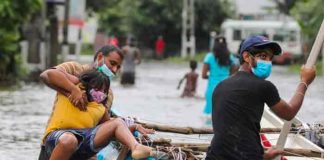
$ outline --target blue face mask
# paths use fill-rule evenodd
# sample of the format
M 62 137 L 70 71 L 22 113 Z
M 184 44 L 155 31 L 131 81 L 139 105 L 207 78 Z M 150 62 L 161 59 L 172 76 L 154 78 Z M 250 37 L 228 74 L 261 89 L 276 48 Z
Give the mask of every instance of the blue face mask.
M 105 62 L 105 58 L 103 61 L 103 65 L 97 68 L 98 70 L 99 71 L 105 74 L 105 75 L 109 77 L 110 81 L 111 81 L 114 76 L 115 78 L 115 75 L 107 66 L 104 62 Z
M 265 79 L 270 76 L 270 74 L 272 70 L 272 63 L 271 61 L 257 60 L 257 62 L 256 67 L 252 67 L 252 71 L 254 75 L 260 78 Z

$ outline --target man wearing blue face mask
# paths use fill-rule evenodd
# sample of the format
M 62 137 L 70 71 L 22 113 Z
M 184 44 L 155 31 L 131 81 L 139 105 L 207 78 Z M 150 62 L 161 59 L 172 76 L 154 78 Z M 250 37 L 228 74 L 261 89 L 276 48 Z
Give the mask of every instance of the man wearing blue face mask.
M 271 73 L 273 56 L 281 54 L 281 48 L 277 43 L 269 41 L 266 37 L 260 36 L 253 36 L 246 39 L 242 44 L 240 50 L 240 58 L 241 64 L 239 72 L 219 84 L 213 93 L 212 106 L 212 118 L 214 134 L 211 144 L 207 153 L 206 160 L 221 160 L 225 159 L 238 160 L 252 160 L 270 159 L 283 152 L 272 148 L 265 152 L 262 146 L 259 133 L 260 129 L 260 123 L 264 108 L 264 104 L 267 104 L 270 108 L 277 116 L 286 120 L 290 120 L 296 115 L 302 104 L 306 90 L 315 77 L 315 68 L 310 69 L 302 68 L 300 73 L 301 77 L 300 81 L 297 85 L 296 91 L 290 101 L 286 102 L 280 98 L 277 88 L 269 81 L 265 80 Z

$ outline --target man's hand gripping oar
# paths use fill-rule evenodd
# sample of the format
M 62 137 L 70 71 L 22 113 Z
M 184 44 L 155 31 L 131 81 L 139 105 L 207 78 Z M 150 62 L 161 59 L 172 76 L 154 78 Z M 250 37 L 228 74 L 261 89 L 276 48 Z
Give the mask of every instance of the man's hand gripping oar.
M 309 56 L 303 70 L 311 69 L 315 64 L 322 45 L 323 45 L 324 41 L 324 20 L 323 20 L 320 28 L 315 41 L 312 48 Z M 283 150 L 287 139 L 288 134 L 291 128 L 292 121 L 285 121 L 278 140 L 276 145 L 276 149 Z M 280 160 L 282 156 L 278 156 L 274 159 L 276 160 Z

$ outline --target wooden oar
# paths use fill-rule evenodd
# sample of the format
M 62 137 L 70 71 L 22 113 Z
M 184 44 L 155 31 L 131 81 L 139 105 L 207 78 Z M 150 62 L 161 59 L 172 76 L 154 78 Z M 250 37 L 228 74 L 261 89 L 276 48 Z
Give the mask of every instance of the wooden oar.
M 309 56 L 305 65 L 305 68 L 311 68 L 314 64 L 315 66 L 316 61 L 322 45 L 324 42 L 324 20 L 323 20 L 320 28 L 315 41 L 313 45 Z M 276 146 L 277 149 L 283 149 L 287 139 L 288 134 L 290 130 L 292 122 L 290 121 L 285 121 L 278 140 Z M 280 160 L 282 156 L 278 156 L 274 159 L 276 160 Z

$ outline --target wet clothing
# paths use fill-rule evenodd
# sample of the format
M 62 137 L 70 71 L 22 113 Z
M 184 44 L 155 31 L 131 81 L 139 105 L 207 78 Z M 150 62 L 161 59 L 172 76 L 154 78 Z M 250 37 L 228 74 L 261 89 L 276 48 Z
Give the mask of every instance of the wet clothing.
M 239 71 L 234 75 L 220 83 L 213 92 L 212 106 L 213 104 L 212 118 L 214 134 L 211 144 L 208 150 L 206 159 L 209 160 L 213 159 L 228 160 L 228 159 L 235 160 L 263 160 L 263 148 L 261 144 L 259 133 L 260 129 L 260 125 L 265 103 L 270 107 L 276 104 L 281 100 L 277 88 L 269 81 L 257 77 L 249 73 L 243 71 Z
M 74 153 L 70 159 L 71 160 L 86 160 L 92 157 L 103 148 L 95 148 L 94 145 L 94 138 L 99 126 L 96 126 L 98 127 L 83 129 L 75 129 L 57 130 L 50 133 L 47 137 L 45 142 L 44 153 L 47 157 L 49 157 L 54 149 L 60 136 L 64 133 L 68 132 L 73 134 L 77 138 L 79 143 L 77 149 Z
M 101 104 L 99 104 L 95 102 L 89 102 L 87 106 L 87 110 L 86 111 L 82 111 L 78 108 L 73 105 L 67 97 L 59 93 L 57 95 L 57 100 L 54 107 L 52 114 L 47 126 L 44 137 L 45 138 L 50 132 L 61 129 L 74 128 L 72 129 L 83 128 L 92 128 L 98 125 L 104 114 L 106 108 Z
M 195 95 L 197 83 L 198 78 L 198 74 L 196 72 L 192 71 L 188 73 L 185 76 L 186 80 L 186 84 L 183 92 L 181 96 L 182 97 L 193 97 Z
M 124 46 L 126 47 L 123 47 L 124 58 L 121 70 L 121 84 L 134 84 L 135 82 L 135 73 L 136 59 L 140 57 L 138 57 L 140 53 L 138 48 L 136 47 L 128 46 Z
M 207 54 L 204 59 L 204 64 L 207 64 L 209 67 L 209 74 L 207 88 L 205 94 L 206 104 L 204 110 L 204 114 L 211 114 L 212 110 L 212 94 L 214 89 L 218 84 L 220 82 L 229 77 L 230 73 L 230 70 L 231 66 L 235 65 L 239 65 L 238 64 L 237 58 L 236 60 L 235 57 L 231 55 L 230 58 L 230 65 L 226 66 L 222 66 L 219 64 L 217 59 L 212 52 L 211 52 Z

